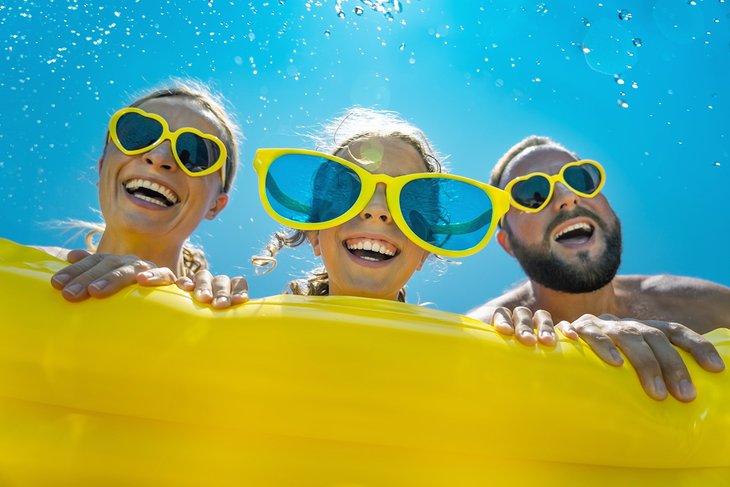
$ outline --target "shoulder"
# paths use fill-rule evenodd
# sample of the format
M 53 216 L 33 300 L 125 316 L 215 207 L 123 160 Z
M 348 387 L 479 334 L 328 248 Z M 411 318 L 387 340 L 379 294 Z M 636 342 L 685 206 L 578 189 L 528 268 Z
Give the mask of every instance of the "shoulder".
M 41 246 L 31 245 L 30 247 L 43 251 L 50 255 L 58 258 L 62 260 L 67 261 L 67 257 L 70 249 L 60 247 L 52 246 Z
M 499 307 L 504 307 L 512 309 L 518 306 L 525 306 L 529 307 L 532 301 L 532 293 L 529 285 L 529 281 L 525 281 L 508 291 L 502 295 L 492 299 L 480 306 L 469 311 L 467 316 L 487 322 L 491 322 L 492 315 L 495 309 Z
M 661 274 L 657 275 L 634 275 L 618 276 L 615 282 L 618 289 L 629 292 L 638 292 L 659 297 L 682 298 L 696 298 L 701 296 L 721 294 L 730 294 L 730 288 L 707 280 L 692 277 L 671 275 L 667 274 Z

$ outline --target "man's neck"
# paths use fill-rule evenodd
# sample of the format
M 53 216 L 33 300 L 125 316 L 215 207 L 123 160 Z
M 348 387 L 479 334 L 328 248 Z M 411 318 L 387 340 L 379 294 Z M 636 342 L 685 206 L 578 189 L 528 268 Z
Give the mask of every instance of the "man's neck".
M 129 236 L 122 238 L 118 236 L 113 236 L 106 230 L 102 236 L 96 251 L 98 253 L 102 253 L 124 255 L 130 254 L 138 257 L 143 260 L 152 262 L 158 267 L 167 267 L 180 276 L 184 269 L 182 257 L 182 247 L 172 247 L 169 245 L 157 245 L 148 237 L 139 239 Z
M 534 301 L 531 307 L 535 309 L 543 309 L 550 312 L 555 323 L 564 320 L 573 321 L 585 314 L 592 314 L 598 316 L 605 313 L 620 315 L 621 311 L 618 298 L 612 281 L 605 286 L 593 292 L 579 293 L 570 293 L 558 291 L 545 287 L 533 281 L 529 281 Z

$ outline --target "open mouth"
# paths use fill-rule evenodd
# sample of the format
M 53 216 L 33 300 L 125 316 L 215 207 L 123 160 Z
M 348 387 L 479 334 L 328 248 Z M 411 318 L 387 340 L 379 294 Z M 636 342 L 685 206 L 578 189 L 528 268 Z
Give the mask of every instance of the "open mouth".
M 177 194 L 169 188 L 147 180 L 136 178 L 128 181 L 124 183 L 124 187 L 128 194 L 147 202 L 152 203 L 165 208 L 175 205 L 179 200 Z
M 349 239 L 343 242 L 344 247 L 352 254 L 361 259 L 372 262 L 380 262 L 390 260 L 398 254 L 398 249 L 390 243 L 380 240 L 359 238 Z
M 593 235 L 595 230 L 594 226 L 585 222 L 581 222 L 567 227 L 558 233 L 555 237 L 555 241 L 562 244 L 572 244 L 574 245 L 583 244 L 589 241 Z

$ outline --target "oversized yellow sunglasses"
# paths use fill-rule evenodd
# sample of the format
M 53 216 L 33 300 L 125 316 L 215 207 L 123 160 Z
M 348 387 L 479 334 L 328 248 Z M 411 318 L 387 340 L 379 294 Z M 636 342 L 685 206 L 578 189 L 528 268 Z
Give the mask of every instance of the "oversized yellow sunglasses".
M 184 127 L 172 132 L 166 120 L 158 114 L 150 113 L 135 107 L 127 107 L 116 112 L 112 117 L 109 124 L 109 130 L 110 138 L 124 155 L 137 155 L 152 150 L 166 140 L 170 140 L 173 156 L 179 167 L 188 175 L 194 177 L 203 177 L 220 169 L 222 182 L 225 186 L 225 163 L 227 156 L 227 151 L 224 143 L 217 137 L 211 134 L 207 134 L 193 127 Z
M 379 183 L 386 184 L 386 201 L 394 222 L 409 239 L 427 251 L 450 257 L 462 257 L 476 253 L 487 244 L 499 220 L 509 210 L 509 198 L 503 190 L 465 177 L 439 173 L 417 173 L 394 177 L 384 174 L 374 174 L 349 161 L 332 155 L 301 149 L 258 149 L 255 155 L 254 168 L 258 175 L 260 198 L 267 212 L 278 222 L 299 230 L 320 230 L 343 224 L 357 215 L 365 208 L 373 196 Z
M 591 160 L 580 160 L 565 164 L 556 175 L 550 175 L 540 172 L 536 172 L 515 178 L 506 185 L 505 190 L 509 195 L 512 206 L 523 211 L 535 213 L 540 211 L 547 206 L 553 195 L 555 184 L 559 181 L 572 191 L 582 197 L 593 198 L 600 192 L 605 182 L 605 172 L 603 168 L 598 162 Z

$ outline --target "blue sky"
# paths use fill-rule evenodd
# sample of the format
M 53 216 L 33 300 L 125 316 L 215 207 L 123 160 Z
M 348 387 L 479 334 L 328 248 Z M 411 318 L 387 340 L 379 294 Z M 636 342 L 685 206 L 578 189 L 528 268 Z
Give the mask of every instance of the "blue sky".
M 396 110 L 421 129 L 448 158 L 451 171 L 486 181 L 493 162 L 516 141 L 530 134 L 549 135 L 585 157 L 601 161 L 608 172 L 605 192 L 623 222 L 625 245 L 622 273 L 670 273 L 696 276 L 730 285 L 730 258 L 726 249 L 730 224 L 725 208 L 730 186 L 728 128 L 730 117 L 730 3 L 719 0 L 635 2 L 552 2 L 415 0 L 407 1 L 296 1 L 212 2 L 139 0 L 114 9 L 103 2 L 25 2 L 0 6 L 0 47 L 4 65 L 0 73 L 0 209 L 0 236 L 26 244 L 64 245 L 69 236 L 47 227 L 50 220 L 69 218 L 96 220 L 96 162 L 101 152 L 108 117 L 135 94 L 174 76 L 192 76 L 210 84 L 226 96 L 246 135 L 237 185 L 228 208 L 214 221 L 202 224 L 194 239 L 206 248 L 215 272 L 248 275 L 253 297 L 280 293 L 287 280 L 315 266 L 316 260 L 307 248 L 285 252 L 275 273 L 261 277 L 253 275 L 249 259 L 278 227 L 262 210 L 256 192 L 251 160 L 256 147 L 312 147 L 305 135 L 353 104 Z M 436 308 L 462 312 L 496 295 L 523 277 L 518 265 L 493 241 L 480 253 L 456 265 L 425 267 L 409 285 L 410 302 L 433 302 Z

